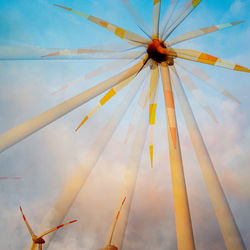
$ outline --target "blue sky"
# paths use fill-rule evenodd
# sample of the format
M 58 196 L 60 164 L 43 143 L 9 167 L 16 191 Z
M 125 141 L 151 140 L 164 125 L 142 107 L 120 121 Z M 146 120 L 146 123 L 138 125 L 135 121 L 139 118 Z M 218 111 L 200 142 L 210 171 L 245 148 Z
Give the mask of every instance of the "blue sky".
M 0 157 L 1 170 L 0 176 L 22 176 L 22 181 L 0 182 L 0 205 L 1 209 L 0 242 L 4 249 L 19 249 L 25 245 L 28 235 L 18 210 L 19 204 L 23 205 L 35 228 L 58 194 L 73 169 L 81 162 L 89 142 L 93 140 L 118 100 L 111 103 L 76 135 L 73 129 L 99 99 L 97 98 L 87 104 L 2 153 Z M 197 83 L 207 95 L 207 101 L 217 116 L 219 124 L 214 123 L 190 97 L 190 100 L 202 132 L 246 244 L 250 247 L 250 237 L 249 224 L 245 218 L 249 216 L 250 196 L 249 175 L 250 113 L 249 109 L 250 103 L 249 97 L 250 89 L 248 74 L 207 66 L 200 66 L 205 70 L 224 87 L 241 100 L 242 104 L 238 105 L 224 98 L 197 80 Z M 53 6 L 57 3 L 88 13 L 135 32 L 142 34 L 128 15 L 121 2 L 117 0 L 51 1 L 11 1 L 3 0 L 0 4 L 0 46 L 35 46 L 49 48 L 74 48 L 119 42 L 117 37 L 86 20 Z M 101 81 L 103 77 L 79 85 L 56 96 L 49 94 L 59 87 L 83 75 L 104 61 L 94 61 L 72 62 L 22 61 L 0 62 L 0 133 L 5 131 Z M 167 137 L 162 136 L 161 131 L 165 131 L 164 109 L 161 105 L 158 111 L 156 140 L 159 146 L 156 155 L 158 166 L 153 174 L 149 169 L 147 154 L 143 156 L 141 173 L 139 179 L 125 242 L 125 249 L 146 249 L 144 243 L 149 238 L 148 249 L 176 249 L 175 234 L 172 202 L 170 170 L 165 168 L 165 162 L 170 160 L 163 158 L 168 154 Z M 110 185 L 119 191 L 119 182 L 123 173 L 124 157 L 116 145 L 121 145 L 121 138 L 129 122 L 124 119 L 121 128 L 115 134 L 103 155 L 85 188 L 67 218 L 77 218 L 81 221 L 73 231 L 62 231 L 64 249 L 77 249 L 81 246 L 85 249 L 99 248 L 105 242 L 106 232 L 113 210 L 117 193 Z M 250 1 L 236 0 L 219 1 L 205 0 L 176 31 L 173 36 L 198 28 L 235 21 L 246 20 L 244 24 L 180 44 L 184 48 L 197 49 L 240 64 L 249 68 L 249 50 L 250 30 L 249 17 Z M 223 242 L 203 183 L 199 171 L 186 129 L 178 109 L 180 133 L 183 146 L 183 158 L 186 163 L 187 186 L 190 192 L 190 203 L 197 249 L 210 249 L 208 245 L 214 243 L 214 249 L 224 249 Z M 131 0 L 147 22 L 151 25 L 152 1 Z M 59 235 L 51 249 L 63 249 Z M 110 203 L 103 205 L 102 190 L 106 192 Z M 161 202 L 162 208 L 153 206 L 163 195 L 168 197 Z M 99 225 L 98 218 L 102 218 L 104 225 Z M 101 205 L 105 208 L 102 213 L 98 209 Z M 163 1 L 163 10 L 169 2 Z M 201 223 L 209 218 L 207 226 Z M 151 214 L 155 208 L 159 215 Z M 123 145 L 124 153 L 130 150 Z M 169 234 L 164 234 L 167 227 Z M 116 156 L 113 160 L 111 152 Z M 201 191 L 197 193 L 197 185 Z M 152 226 L 146 231 L 147 225 Z M 110 168 L 104 168 L 108 163 Z M 155 183 L 151 181 L 153 175 Z M 145 209 L 140 208 L 145 205 Z

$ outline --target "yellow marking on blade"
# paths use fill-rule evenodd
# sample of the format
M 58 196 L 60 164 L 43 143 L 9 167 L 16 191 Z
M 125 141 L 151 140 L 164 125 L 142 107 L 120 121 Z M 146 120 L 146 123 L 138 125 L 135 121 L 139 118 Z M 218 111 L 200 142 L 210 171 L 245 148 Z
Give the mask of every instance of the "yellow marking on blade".
M 234 70 L 239 71 L 247 72 L 250 73 L 250 70 L 244 67 L 239 65 L 235 65 Z
M 154 0 L 154 5 L 155 5 L 161 1 L 162 0 Z
M 218 59 L 218 58 L 205 53 L 201 53 L 198 59 L 197 58 L 197 62 L 209 64 L 214 65 Z
M 164 90 L 165 94 L 165 96 L 166 104 L 167 108 L 175 108 L 174 101 L 172 97 L 173 95 L 172 91 Z
M 116 93 L 113 88 L 112 89 L 111 88 L 100 101 L 100 104 L 103 105 L 116 94 Z
M 86 116 L 82 122 L 80 124 L 75 130 L 76 133 L 80 127 L 88 120 L 88 116 Z
M 194 9 L 201 1 L 202 0 L 193 0 L 192 3 Z
M 108 23 L 106 21 L 102 20 L 99 22 L 101 26 L 106 28 L 108 25 Z
M 157 104 L 149 104 L 149 125 L 151 125 L 155 124 L 155 120 L 156 112 Z
M 149 146 L 150 156 L 151 168 L 153 168 L 153 145 L 151 145 Z
M 210 26 L 212 27 L 208 27 L 200 29 L 202 31 L 206 34 L 209 33 L 214 32 L 220 29 L 216 26 Z
M 173 142 L 174 146 L 175 149 L 176 147 L 176 128 L 174 127 L 170 127 L 170 130 Z
M 126 31 L 121 28 L 117 27 L 115 31 L 115 34 L 121 38 L 122 39 L 123 39 Z

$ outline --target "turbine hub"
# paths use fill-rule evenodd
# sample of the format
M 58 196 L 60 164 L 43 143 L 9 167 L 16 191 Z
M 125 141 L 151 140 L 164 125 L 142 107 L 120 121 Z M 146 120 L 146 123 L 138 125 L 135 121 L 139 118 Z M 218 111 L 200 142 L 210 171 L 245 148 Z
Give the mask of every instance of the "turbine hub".
M 147 51 L 149 58 L 150 58 L 158 63 L 167 62 L 168 65 L 172 66 L 174 63 L 173 57 L 168 55 L 167 52 L 167 48 L 162 40 L 154 39 L 148 44 Z
M 40 244 L 44 244 L 45 242 L 45 241 L 42 237 L 38 238 L 37 239 L 37 235 L 35 239 L 33 239 L 35 243 Z

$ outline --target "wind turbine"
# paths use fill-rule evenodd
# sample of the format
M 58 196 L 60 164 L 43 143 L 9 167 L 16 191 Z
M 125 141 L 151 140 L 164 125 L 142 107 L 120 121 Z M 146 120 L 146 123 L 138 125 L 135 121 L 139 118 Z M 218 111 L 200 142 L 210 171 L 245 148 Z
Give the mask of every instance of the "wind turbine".
M 123 200 L 119 210 L 118 211 L 116 216 L 115 221 L 112 228 L 111 234 L 108 240 L 107 245 L 103 248 L 98 250 L 119 250 L 117 249 L 119 248 L 114 245 L 112 245 L 112 241 L 113 235 L 115 231 L 116 225 L 119 218 L 120 213 L 123 206 L 125 202 L 126 198 L 126 196 Z
M 43 238 L 44 236 L 57 230 L 60 228 L 61 228 L 72 223 L 76 222 L 77 220 L 70 221 L 64 224 L 60 225 L 45 232 L 38 236 L 34 234 L 23 212 L 21 207 L 20 205 L 20 210 L 22 214 L 24 221 L 27 227 L 32 238 L 33 243 L 31 247 L 31 250 L 35 250 L 38 247 L 39 250 L 42 250 L 42 245 L 45 244 L 45 240 Z

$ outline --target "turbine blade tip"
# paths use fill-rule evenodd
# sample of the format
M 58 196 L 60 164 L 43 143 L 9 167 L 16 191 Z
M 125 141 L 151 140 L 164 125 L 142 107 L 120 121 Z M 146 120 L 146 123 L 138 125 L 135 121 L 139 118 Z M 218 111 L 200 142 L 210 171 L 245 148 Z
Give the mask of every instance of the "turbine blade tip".
M 232 22 L 232 25 L 237 25 L 245 22 L 245 20 L 242 21 Z
M 71 11 L 72 9 L 61 5 L 55 4 L 53 4 L 54 6 L 62 8 L 66 10 Z

